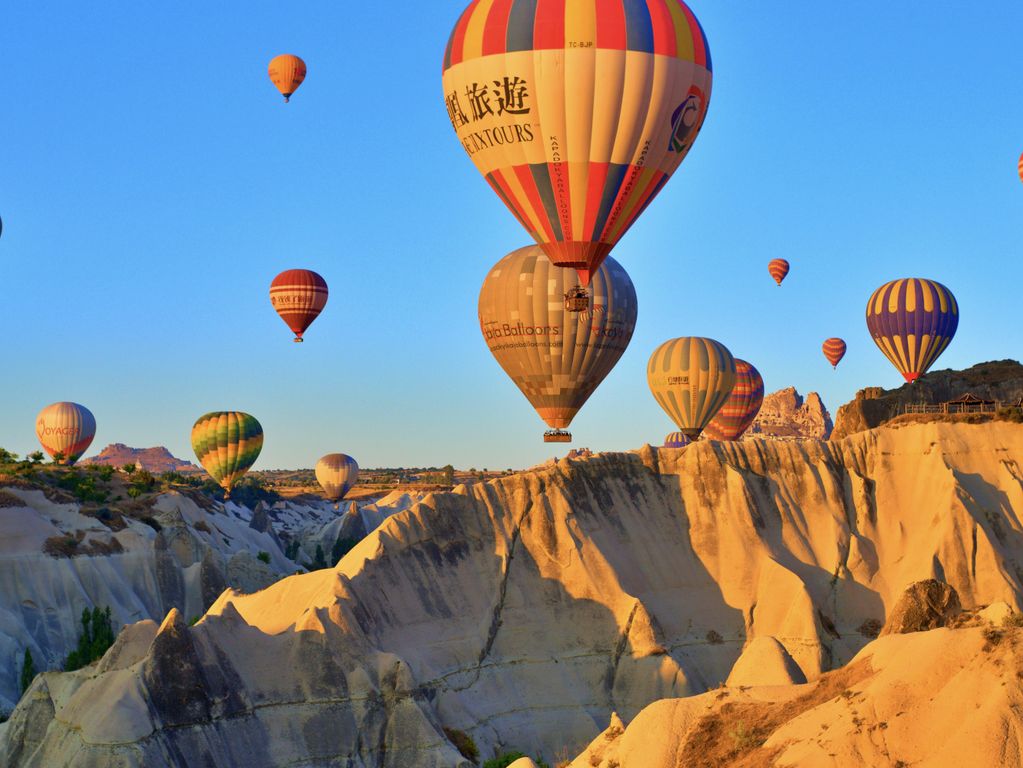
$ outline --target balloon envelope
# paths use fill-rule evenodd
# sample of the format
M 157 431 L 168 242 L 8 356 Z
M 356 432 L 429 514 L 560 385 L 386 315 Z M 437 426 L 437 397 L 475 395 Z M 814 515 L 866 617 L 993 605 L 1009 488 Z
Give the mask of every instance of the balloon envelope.
M 711 93 L 711 59 L 704 32 L 691 10 L 681 0 L 490 0 L 471 3 L 454 27 L 443 60 L 443 85 L 448 115 L 459 141 L 487 182 L 556 265 L 581 270 L 584 283 L 685 159 L 703 124 Z
M 199 418 L 194 424 L 191 435 L 192 446 L 197 459 L 207 472 L 229 495 L 233 486 L 252 466 L 259 456 L 263 443 L 263 430 L 258 421 L 251 415 L 241 412 L 211 412 Z
M 692 440 L 681 432 L 672 432 L 665 437 L 664 448 L 681 448 L 690 444 Z
M 648 363 L 648 384 L 656 400 L 683 433 L 691 439 L 696 439 L 725 403 L 733 389 L 736 379 L 736 366 L 734 358 L 726 347 L 715 340 L 698 337 L 682 337 L 667 341 L 654 351 Z
M 268 69 L 268 73 L 271 80 L 284 97 L 286 103 L 290 100 L 290 96 L 294 93 L 304 80 L 306 75 L 306 63 L 299 57 L 294 55 L 286 54 L 277 56 L 271 60 Z
M 37 416 L 36 431 L 39 441 L 45 451 L 52 457 L 61 456 L 60 464 L 73 465 L 88 448 L 93 440 L 96 430 L 96 420 L 87 407 L 71 402 L 58 402 L 43 408 Z
M 709 439 L 723 441 L 737 441 L 751 426 L 759 413 L 764 399 L 764 382 L 758 370 L 751 364 L 743 360 L 735 358 L 736 382 L 725 403 L 704 430 L 703 436 Z
M 791 269 L 788 260 L 778 258 L 771 261 L 768 267 L 770 275 L 776 282 L 779 287 Z
M 591 283 L 591 306 L 587 312 L 567 312 L 562 295 L 580 282 L 575 272 L 555 267 L 539 246 L 528 246 L 505 256 L 490 270 L 481 288 L 478 309 L 481 332 L 491 353 L 548 425 L 555 429 L 564 429 L 625 352 L 634 331 L 638 305 L 633 283 L 623 268 L 610 257 L 596 272 Z
M 359 469 L 357 462 L 348 455 L 341 453 L 333 453 L 321 457 L 315 466 L 315 476 L 322 488 L 326 499 L 336 503 L 340 501 L 357 481 Z
M 910 384 L 925 373 L 948 346 L 955 334 L 959 319 L 959 309 L 955 298 L 949 289 L 936 281 L 920 278 L 906 278 L 888 282 L 875 291 L 867 304 L 866 321 L 873 340 Z
M 282 272 L 272 281 L 270 289 L 270 299 L 273 307 L 295 335 L 295 342 L 301 342 L 305 331 L 319 315 L 327 303 L 329 293 L 327 284 L 323 278 L 315 272 L 303 269 L 295 269 Z
M 822 348 L 823 354 L 836 369 L 838 364 L 842 360 L 846 353 L 847 349 L 846 343 L 841 338 L 829 338 L 823 343 Z

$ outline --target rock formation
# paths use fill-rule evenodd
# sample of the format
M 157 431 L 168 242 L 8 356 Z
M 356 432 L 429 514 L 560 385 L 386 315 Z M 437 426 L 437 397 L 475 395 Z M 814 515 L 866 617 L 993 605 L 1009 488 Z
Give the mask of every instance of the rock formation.
M 842 441 L 749 441 L 595 456 L 427 497 L 387 520 L 343 558 L 336 569 L 291 576 L 251 595 L 227 589 L 194 628 L 175 617 L 130 629 L 96 667 L 69 674 L 48 673 L 37 678 L 0 738 L 0 764 L 146 766 L 173 757 L 181 764 L 234 765 L 243 749 L 247 765 L 468 766 L 445 733 L 459 731 L 471 736 L 483 758 L 516 750 L 548 761 L 584 748 L 617 711 L 627 723 L 657 699 L 704 694 L 728 679 L 741 655 L 770 656 L 792 677 L 805 676 L 812 688 L 750 689 L 715 704 L 716 692 L 668 705 L 680 734 L 708 707 L 782 702 L 781 689 L 813 697 L 805 707 L 816 723 L 875 718 L 914 744 L 926 744 L 925 725 L 943 712 L 974 712 L 972 694 L 988 696 L 998 712 L 1010 712 L 1018 686 L 1000 687 L 999 668 L 983 663 L 981 630 L 964 630 L 967 641 L 940 642 L 947 630 L 881 637 L 866 658 L 816 682 L 860 653 L 911 583 L 932 578 L 952 586 L 967 609 L 1001 600 L 1017 611 L 1023 598 L 1023 532 L 1017 511 L 1023 508 L 1023 426 L 1002 422 L 982 425 L 928 424 L 861 433 Z M 867 711 L 841 692 L 876 685 L 881 703 L 906 682 L 922 686 L 904 723 L 895 710 Z M 876 730 L 838 728 L 817 738 L 798 738 L 791 754 L 812 756 L 832 738 L 884 742 Z M 959 670 L 967 671 L 947 693 L 967 706 L 944 709 L 928 703 Z M 1014 639 L 996 648 L 1005 674 L 1015 674 Z M 776 731 L 764 735 L 771 749 L 786 747 L 783 716 Z M 741 743 L 757 744 L 760 732 L 737 731 Z M 175 659 L 186 665 L 186 679 L 174 678 Z M 989 720 L 969 721 L 986 738 Z
M 958 595 L 953 587 L 932 578 L 909 586 L 905 591 L 889 614 L 881 634 L 903 634 L 928 630 L 946 626 L 960 614 L 962 609 Z
M 982 399 L 1010 402 L 1023 398 L 1023 367 L 1017 361 L 1004 360 L 978 364 L 967 370 L 957 371 L 948 369 L 930 372 L 911 385 L 907 384 L 893 390 L 876 387 L 867 388 L 857 392 L 855 399 L 839 408 L 832 439 L 839 439 L 858 432 L 878 427 L 902 414 L 906 405 L 917 404 L 941 404 L 970 392 Z
M 743 439 L 753 439 L 765 437 L 782 438 L 803 438 L 824 440 L 828 439 L 832 431 L 831 417 L 818 394 L 813 391 L 804 399 L 793 386 L 766 395 L 760 412 Z
M 728 687 L 694 697 L 659 701 L 644 709 L 624 731 L 615 722 L 570 764 L 570 768 L 727 768 L 731 766 L 972 766 L 980 768 L 1019 768 L 1023 763 L 1023 719 L 1017 714 L 1023 706 L 1023 629 L 1000 629 L 990 626 L 887 636 L 869 644 L 844 669 L 830 672 L 808 685 L 759 688 Z
M 107 446 L 96 456 L 83 459 L 78 463 L 82 465 L 107 465 L 119 468 L 129 464 L 156 474 L 173 471 L 184 473 L 202 472 L 201 468 L 191 462 L 179 459 L 173 456 L 166 447 L 158 447 L 142 449 L 132 448 L 120 443 L 116 443 Z
M 246 592 L 256 591 L 312 562 L 319 543 L 327 561 L 338 538 L 360 539 L 392 512 L 410 507 L 414 497 L 398 493 L 377 502 L 357 505 L 355 514 L 338 513 L 324 501 L 311 506 L 285 502 L 261 508 L 258 514 L 239 505 L 215 503 L 197 493 L 168 493 L 145 502 L 136 501 L 122 514 L 117 507 L 83 510 L 78 504 L 55 501 L 42 490 L 20 487 L 0 489 L 0 712 L 9 712 L 17 701 L 20 665 L 26 648 L 30 650 L 37 670 L 60 668 L 78 638 L 82 609 L 109 605 L 116 627 L 146 619 L 160 620 L 174 607 L 187 621 L 201 616 L 228 586 Z M 284 556 L 284 540 L 296 542 L 295 562 Z

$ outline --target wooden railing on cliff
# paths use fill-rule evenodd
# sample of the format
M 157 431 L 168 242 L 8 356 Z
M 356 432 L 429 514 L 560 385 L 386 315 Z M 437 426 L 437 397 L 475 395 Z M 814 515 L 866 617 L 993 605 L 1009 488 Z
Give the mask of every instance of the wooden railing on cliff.
M 1011 407 L 1013 403 L 998 402 L 972 403 L 959 403 L 951 402 L 940 404 L 911 404 L 904 406 L 903 414 L 962 414 L 985 413 L 996 413 L 1004 408 Z

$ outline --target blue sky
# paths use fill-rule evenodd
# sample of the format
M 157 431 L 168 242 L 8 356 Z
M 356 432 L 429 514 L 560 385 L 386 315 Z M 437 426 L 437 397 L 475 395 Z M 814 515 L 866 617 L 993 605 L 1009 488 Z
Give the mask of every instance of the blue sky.
M 191 422 L 208 410 L 241 409 L 258 416 L 267 434 L 260 468 L 311 466 L 322 453 L 344 450 L 365 466 L 444 465 L 498 468 L 528 466 L 555 454 L 540 439 L 544 425 L 489 355 L 475 321 L 478 287 L 491 264 L 529 240 L 462 152 L 445 115 L 439 60 L 461 1 L 412 4 L 310 2 L 294 8 L 269 3 L 13 4 L 4 10 L 0 47 L 8 63 L 8 88 L 0 109 L 0 268 L 2 336 L 0 445 L 22 453 L 35 449 L 34 415 L 50 401 L 73 400 L 90 406 L 99 424 L 94 450 L 114 441 L 141 447 L 162 444 L 189 460 Z M 693 2 L 714 54 L 714 90 L 707 123 L 685 164 L 614 253 L 638 286 L 640 323 L 627 354 L 573 423 L 577 446 L 614 451 L 660 441 L 672 426 L 645 386 L 645 360 L 660 342 L 679 335 L 711 335 L 762 370 L 769 391 L 788 386 L 820 393 L 832 411 L 866 385 L 898 386 L 902 379 L 869 340 L 862 317 L 867 296 L 887 279 L 917 275 L 941 280 L 956 293 L 963 311 L 958 336 L 937 367 L 1020 356 L 1019 294 L 1023 191 L 1015 166 L 1023 146 L 1023 83 L 1017 31 L 1023 26 L 1023 3 L 932 3 L 925 14 L 911 4 L 800 2 Z M 268 284 L 277 271 L 295 266 L 318 270 L 331 284 L 330 304 L 298 346 L 268 304 Z M 284 51 L 304 56 L 310 76 L 287 107 L 265 76 L 268 59 Z M 845 337 L 851 350 L 837 373 L 822 359 L 820 343 L 831 335 Z M 793 271 L 780 291 L 765 271 L 769 258 L 790 259 Z

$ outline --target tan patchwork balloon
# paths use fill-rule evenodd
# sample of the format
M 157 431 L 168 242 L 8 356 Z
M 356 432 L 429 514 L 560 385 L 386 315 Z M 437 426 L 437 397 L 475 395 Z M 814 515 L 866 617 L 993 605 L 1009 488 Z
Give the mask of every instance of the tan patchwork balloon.
M 580 284 L 576 272 L 555 267 L 540 246 L 527 246 L 504 257 L 489 272 L 480 291 L 478 310 L 483 338 L 494 357 L 548 425 L 554 429 L 564 429 L 619 360 L 634 333 L 638 307 L 635 289 L 626 271 L 610 257 L 596 270 L 591 282 L 591 309 L 578 313 L 565 310 L 564 293 Z
M 335 503 L 335 507 L 357 481 L 359 470 L 357 462 L 348 455 L 341 453 L 333 453 L 321 457 L 315 466 L 315 476 L 322 488 L 326 499 Z

